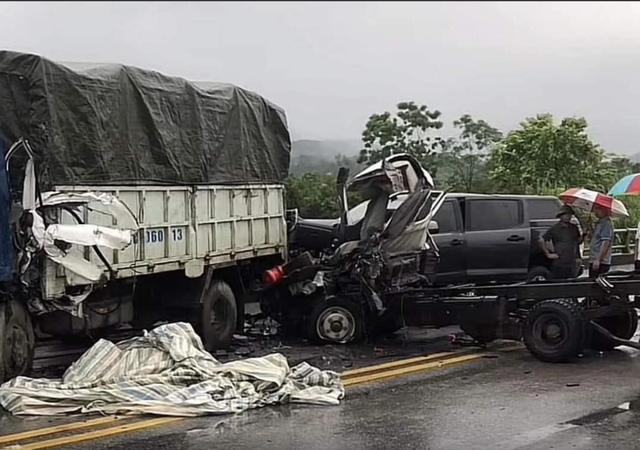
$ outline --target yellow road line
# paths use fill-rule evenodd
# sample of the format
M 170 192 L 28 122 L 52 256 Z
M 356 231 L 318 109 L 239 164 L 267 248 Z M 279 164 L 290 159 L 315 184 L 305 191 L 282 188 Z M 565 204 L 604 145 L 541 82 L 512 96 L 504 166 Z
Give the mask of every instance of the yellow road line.
M 342 380 L 371 373 L 400 367 L 428 361 L 435 359 L 439 359 L 455 355 L 463 352 L 443 352 L 427 356 L 415 357 L 407 359 L 389 362 L 378 365 L 364 367 L 343 372 L 341 375 Z
M 87 441 L 114 436 L 120 434 L 128 433 L 181 421 L 183 418 L 175 417 L 167 417 L 163 418 L 159 418 L 128 424 L 108 428 L 104 429 L 47 440 L 35 442 L 30 444 L 20 445 L 18 450 L 39 450 L 68 445 L 75 444 Z
M 484 353 L 478 353 L 476 354 L 470 354 L 454 358 L 443 359 L 436 361 L 399 368 L 369 375 L 365 375 L 345 380 L 343 383 L 345 387 L 358 385 L 397 377 L 444 367 L 467 362 L 483 358 Z
M 2 444 L 30 439 L 47 435 L 55 434 L 86 428 L 107 424 L 122 419 L 122 417 L 110 416 L 81 422 L 76 422 L 50 427 L 44 428 L 8 435 L 0 435 L 0 444 Z
M 341 376 L 345 387 L 369 383 L 431 370 L 484 358 L 493 352 L 509 352 L 519 350 L 524 348 L 520 343 L 512 346 L 506 346 L 482 352 L 469 351 L 449 352 L 439 353 L 424 357 L 416 357 L 373 366 L 365 367 L 344 372 Z

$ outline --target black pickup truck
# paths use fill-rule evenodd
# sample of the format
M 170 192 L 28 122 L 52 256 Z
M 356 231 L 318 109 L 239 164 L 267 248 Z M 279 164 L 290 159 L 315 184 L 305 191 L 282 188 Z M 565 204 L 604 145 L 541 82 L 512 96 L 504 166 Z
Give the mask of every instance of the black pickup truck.
M 440 252 L 435 285 L 455 285 L 469 283 L 482 284 L 516 282 L 525 280 L 550 278 L 551 262 L 540 249 L 538 238 L 557 221 L 556 215 L 561 205 L 559 198 L 547 196 L 461 194 L 446 194 L 445 201 L 434 217 L 429 229 Z M 291 246 L 319 252 L 334 244 L 339 219 L 299 219 L 290 239 Z M 363 202 L 348 211 L 348 233 L 359 233 L 359 224 L 366 212 L 367 202 Z M 389 215 L 406 199 L 406 193 L 398 193 L 390 199 L 388 207 Z M 580 274 L 582 267 L 581 261 L 576 261 L 576 275 Z

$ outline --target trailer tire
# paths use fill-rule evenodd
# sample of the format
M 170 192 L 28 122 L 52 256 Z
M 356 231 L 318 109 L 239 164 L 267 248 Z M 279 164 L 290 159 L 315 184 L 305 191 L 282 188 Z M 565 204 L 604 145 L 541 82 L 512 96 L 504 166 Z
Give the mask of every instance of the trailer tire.
M 235 296 L 230 286 L 226 283 L 222 281 L 213 281 L 204 296 L 200 309 L 200 317 L 199 326 L 204 346 L 207 351 L 212 351 L 220 349 L 227 349 L 230 345 L 231 341 L 236 329 L 237 321 L 237 305 Z
M 587 334 L 587 325 L 583 317 L 581 308 L 577 303 L 569 299 L 555 299 L 543 301 L 535 305 L 529 312 L 526 318 L 523 335 L 525 345 L 530 352 L 541 361 L 554 363 L 565 362 L 580 354 L 584 348 Z
M 316 305 L 308 319 L 307 332 L 309 339 L 315 342 L 321 343 L 346 344 L 360 341 L 364 334 L 364 318 L 362 310 L 355 302 L 349 300 L 333 297 L 322 300 Z
M 469 322 L 459 324 L 462 331 L 479 343 L 489 343 L 495 341 L 497 338 L 497 324 L 477 323 Z
M 34 357 L 35 343 L 35 335 L 31 319 L 27 309 L 21 302 L 12 299 L 0 304 L 0 382 L 6 381 L 20 375 L 24 375 L 28 374 L 32 367 Z
M 527 277 L 527 281 L 539 281 L 550 280 L 552 279 L 552 275 L 551 271 L 547 268 L 543 266 L 536 266 L 529 270 Z
M 619 315 L 603 317 L 593 320 L 617 337 L 626 340 L 630 340 L 634 335 L 638 327 L 638 316 L 635 309 L 631 308 Z M 595 350 L 602 351 L 607 351 L 612 350 L 618 345 L 594 329 L 591 332 L 591 341 L 589 347 Z

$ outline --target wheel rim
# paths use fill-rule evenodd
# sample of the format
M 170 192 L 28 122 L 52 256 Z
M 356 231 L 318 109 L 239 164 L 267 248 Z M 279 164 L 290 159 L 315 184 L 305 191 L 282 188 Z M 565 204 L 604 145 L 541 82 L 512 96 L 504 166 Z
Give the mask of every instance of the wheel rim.
M 343 307 L 338 306 L 334 306 L 326 309 L 319 317 L 316 323 L 316 329 L 318 336 L 324 340 L 339 343 L 347 343 L 355 336 L 356 328 L 356 320 L 352 313 Z
M 538 282 L 542 281 L 546 281 L 547 279 L 546 277 L 542 275 L 539 275 L 532 278 L 531 281 Z
M 532 330 L 534 339 L 539 349 L 543 351 L 552 351 L 563 345 L 567 340 L 569 336 L 567 325 L 562 319 L 553 314 L 542 314 L 535 322 Z
M 222 298 L 217 299 L 219 300 L 214 301 L 211 307 L 210 320 L 210 324 L 214 334 L 218 336 L 226 330 L 229 314 L 229 308 L 226 301 Z
M 29 339 L 26 331 L 21 327 L 17 325 L 12 325 L 6 331 L 4 346 L 4 352 L 5 358 L 4 362 L 5 366 L 5 374 L 8 379 L 13 378 L 21 374 L 25 368 L 27 361 L 29 349 Z

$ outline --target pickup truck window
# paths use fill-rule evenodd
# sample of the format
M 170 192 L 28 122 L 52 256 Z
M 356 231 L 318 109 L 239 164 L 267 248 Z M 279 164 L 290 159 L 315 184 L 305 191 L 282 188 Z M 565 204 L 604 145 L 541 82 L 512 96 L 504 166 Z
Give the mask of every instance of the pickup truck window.
M 528 207 L 530 220 L 545 220 L 554 219 L 562 204 L 558 199 L 545 199 L 541 198 L 539 199 L 528 199 L 526 200 Z
M 467 200 L 468 210 L 468 223 L 467 230 L 472 231 L 501 230 L 515 228 L 522 224 L 522 208 L 520 200 L 486 199 L 477 200 Z
M 433 220 L 437 222 L 439 227 L 438 233 L 448 233 L 460 230 L 460 228 L 457 223 L 455 211 L 455 205 L 453 201 L 445 201 L 439 211 L 435 215 Z

